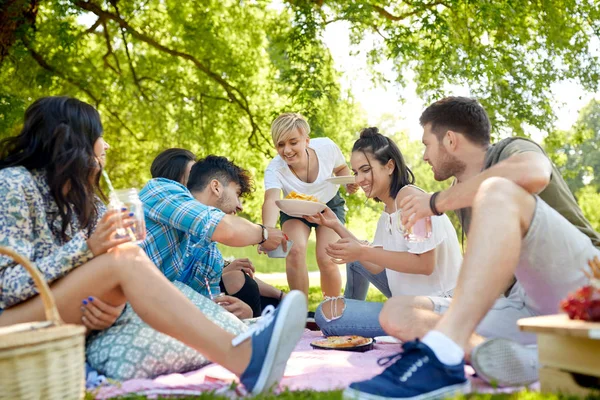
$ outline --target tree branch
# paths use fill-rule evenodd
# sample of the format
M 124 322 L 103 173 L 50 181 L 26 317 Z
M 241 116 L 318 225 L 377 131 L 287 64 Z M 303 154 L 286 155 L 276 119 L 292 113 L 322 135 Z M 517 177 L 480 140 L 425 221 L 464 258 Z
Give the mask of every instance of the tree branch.
M 35 27 L 35 23 L 37 15 L 39 0 L 2 0 L 0 8 L 0 65 L 9 52 L 12 46 L 19 36 L 27 34 L 25 33 L 17 33 L 20 31 L 25 31 L 27 26 Z
M 427 9 L 433 8 L 439 5 L 443 5 L 450 8 L 443 0 L 437 0 L 429 4 L 424 5 L 424 7 L 418 8 L 412 11 L 398 15 L 397 16 L 392 14 L 382 7 L 374 5 L 371 5 L 372 8 L 385 18 L 392 21 L 400 21 L 405 19 L 411 16 L 416 15 Z
M 89 96 L 89 98 L 93 100 L 96 108 L 99 108 L 101 100 L 93 94 L 90 90 L 83 86 L 77 81 L 71 78 L 49 64 L 40 54 L 35 51 L 28 40 L 24 36 L 21 40 L 33 58 L 41 67 L 71 84 Z M 145 139 L 140 139 L 124 122 L 120 117 L 119 114 L 104 106 L 108 113 L 112 116 L 139 142 L 146 141 Z
M 109 36 L 108 25 L 103 18 L 99 18 L 103 27 L 103 34 L 107 47 L 107 53 L 103 57 L 103 61 L 105 65 L 111 69 L 116 73 L 120 75 L 121 71 L 120 65 L 117 57 L 114 53 L 112 48 L 110 34 Z M 112 55 L 115 60 L 117 68 L 116 69 L 108 62 L 108 58 Z
M 74 0 L 74 4 L 101 17 L 114 21 L 123 29 L 124 29 L 135 38 L 163 52 L 182 59 L 192 62 L 196 68 L 197 68 L 210 78 L 220 85 L 225 91 L 229 99 L 240 107 L 248 117 L 252 130 L 249 140 L 254 139 L 260 134 L 262 137 L 262 132 L 255 120 L 255 117 L 251 110 L 246 97 L 239 89 L 229 83 L 218 74 L 212 71 L 198 59 L 192 55 L 178 50 L 172 49 L 160 43 L 147 35 L 140 32 L 134 28 L 126 21 L 118 15 L 104 10 L 99 6 L 90 1 L 80 0 Z
M 134 83 L 145 100 L 149 101 L 149 99 L 142 87 L 136 73 L 129 50 L 129 44 L 126 37 L 124 29 L 120 29 L 122 39 L 123 39 L 125 51 L 128 60 L 128 64 L 133 77 Z M 110 2 L 113 6 L 118 17 L 121 18 L 119 10 L 117 4 L 117 0 L 111 0 Z

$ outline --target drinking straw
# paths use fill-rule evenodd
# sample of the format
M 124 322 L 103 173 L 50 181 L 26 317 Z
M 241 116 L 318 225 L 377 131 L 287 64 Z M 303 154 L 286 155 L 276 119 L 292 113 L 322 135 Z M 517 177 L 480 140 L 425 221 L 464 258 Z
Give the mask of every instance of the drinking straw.
M 209 282 L 206 276 L 204 279 L 209 295 L 210 299 L 213 300 L 214 300 L 214 297 L 211 291 Z

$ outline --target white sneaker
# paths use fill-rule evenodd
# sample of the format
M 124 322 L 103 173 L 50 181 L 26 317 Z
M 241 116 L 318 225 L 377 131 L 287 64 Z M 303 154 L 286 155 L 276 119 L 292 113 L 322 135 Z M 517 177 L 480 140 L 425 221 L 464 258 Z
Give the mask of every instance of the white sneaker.
M 522 386 L 531 384 L 539 380 L 539 367 L 537 347 L 533 346 L 526 346 L 510 340 L 501 338 L 494 338 L 486 341 L 473 349 L 471 356 L 471 365 L 479 376 L 487 382 L 495 386 Z

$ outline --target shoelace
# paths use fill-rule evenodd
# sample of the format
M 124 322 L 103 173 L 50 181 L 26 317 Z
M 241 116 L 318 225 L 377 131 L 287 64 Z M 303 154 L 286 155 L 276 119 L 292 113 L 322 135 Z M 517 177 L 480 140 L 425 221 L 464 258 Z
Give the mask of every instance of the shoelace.
M 267 305 L 261 314 L 261 318 L 245 332 L 239 335 L 232 340 L 232 344 L 235 348 L 237 346 L 252 336 L 257 335 L 270 325 L 274 319 L 275 306 L 271 305 Z
M 419 349 L 420 345 L 419 341 L 404 343 L 403 348 L 403 352 L 397 353 L 378 359 L 378 365 L 383 366 L 396 366 L 399 368 L 387 368 L 381 375 L 390 375 L 391 379 L 398 379 L 402 382 L 404 382 L 414 374 L 420 367 L 429 362 L 429 356 L 419 356 L 415 357 L 415 351 Z M 398 378 L 400 371 L 402 371 L 402 375 Z

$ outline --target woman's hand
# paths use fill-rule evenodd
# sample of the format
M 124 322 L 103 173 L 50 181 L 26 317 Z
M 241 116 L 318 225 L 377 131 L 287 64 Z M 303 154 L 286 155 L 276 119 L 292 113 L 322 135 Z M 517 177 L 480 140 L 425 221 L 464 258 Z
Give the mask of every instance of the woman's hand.
M 346 190 L 348 194 L 353 194 L 357 192 L 360 186 L 356 183 L 346 184 Z
M 311 216 L 303 216 L 307 221 L 313 223 L 333 229 L 337 226 L 340 222 L 334 212 L 327 206 L 322 212 Z
M 253 277 L 255 272 L 255 268 L 250 260 L 246 258 L 241 259 L 237 259 L 233 261 L 223 268 L 223 273 L 238 270 L 243 271 L 251 277 Z
M 233 314 L 240 319 L 252 318 L 253 314 L 252 310 L 249 305 L 239 299 L 232 296 L 224 295 L 216 297 L 214 301 Z
M 103 330 L 113 325 L 122 312 L 125 306 L 125 303 L 119 306 L 112 306 L 103 302 L 98 298 L 90 296 L 82 301 L 82 308 L 81 306 L 82 316 L 81 320 L 84 326 L 90 330 Z
M 362 242 L 349 238 L 339 239 L 336 243 L 329 244 L 325 250 L 327 254 L 331 257 L 334 263 L 338 264 L 342 264 L 355 261 L 359 261 L 362 255 L 364 255 L 365 247 L 370 247 Z
M 133 213 L 128 213 L 125 208 L 123 211 L 115 210 L 110 210 L 106 212 L 98 224 L 95 230 L 87 241 L 88 249 L 96 256 L 103 254 L 114 247 L 132 240 L 131 236 L 127 235 L 121 238 L 116 238 L 116 232 L 119 227 L 126 229 L 130 228 L 134 223 Z M 122 224 L 118 224 L 120 220 Z

